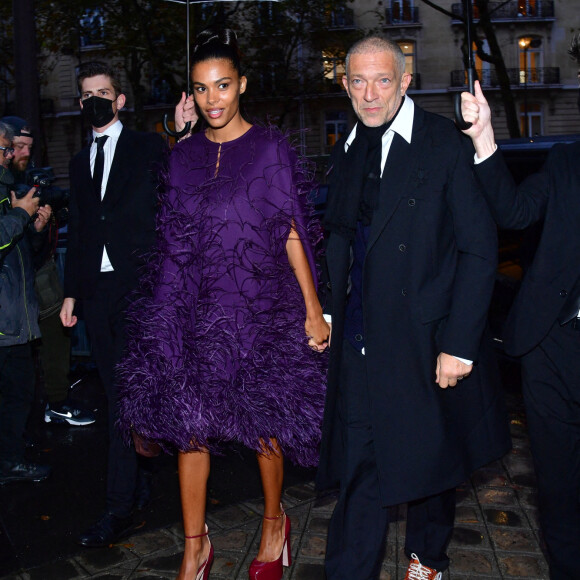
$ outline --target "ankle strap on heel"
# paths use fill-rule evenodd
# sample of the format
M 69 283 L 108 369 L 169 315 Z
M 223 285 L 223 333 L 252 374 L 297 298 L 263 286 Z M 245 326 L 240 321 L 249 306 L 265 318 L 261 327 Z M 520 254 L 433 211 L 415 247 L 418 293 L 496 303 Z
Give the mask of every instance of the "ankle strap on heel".
M 282 509 L 281 513 L 278 515 L 273 517 L 265 516 L 264 514 L 263 519 L 273 521 L 280 519 L 285 515 L 285 511 Z
M 207 531 L 203 533 L 198 535 L 184 535 L 184 538 L 187 539 L 194 539 L 201 538 L 207 536 L 208 536 L 209 532 Z

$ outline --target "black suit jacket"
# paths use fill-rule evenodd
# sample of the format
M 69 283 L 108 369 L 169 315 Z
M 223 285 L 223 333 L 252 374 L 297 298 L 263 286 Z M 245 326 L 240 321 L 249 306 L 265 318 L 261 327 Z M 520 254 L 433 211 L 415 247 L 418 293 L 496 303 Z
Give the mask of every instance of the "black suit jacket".
M 512 356 L 519 356 L 528 352 L 540 343 L 556 321 L 571 293 L 580 291 L 576 286 L 580 279 L 580 143 L 566 145 L 560 144 L 553 147 L 541 171 L 529 177 L 517 187 L 499 150 L 483 163 L 476 165 L 476 171 L 497 222 L 501 228 L 514 229 L 524 228 L 543 219 L 544 223 L 541 238 L 532 264 L 524 279 L 506 322 L 503 338 L 505 351 Z
M 415 106 L 411 144 L 395 133 L 382 177 L 379 206 L 373 216 L 363 269 L 363 311 L 370 410 L 382 496 L 387 505 L 432 495 L 461 483 L 471 471 L 509 450 L 509 434 L 495 376 L 490 378 L 490 366 L 485 364 L 489 351 L 482 352 L 482 338 L 494 282 L 497 256 L 496 229 L 472 170 L 473 147 L 447 119 L 426 112 Z M 327 246 L 327 264 L 331 290 L 332 340 L 318 485 L 329 488 L 339 480 L 345 453 L 342 437 L 344 426 L 338 393 L 344 320 L 350 261 L 350 242 L 341 236 L 331 232 Z M 440 351 L 481 362 L 456 389 L 441 389 L 435 382 L 436 358 Z M 335 146 L 328 195 L 332 196 L 346 170 L 343 139 Z
M 93 185 L 90 167 L 90 146 L 83 149 L 70 162 L 71 197 L 64 285 L 65 296 L 79 299 L 92 296 L 99 275 L 104 246 L 118 278 L 119 284 L 128 291 L 136 286 L 144 255 L 152 246 L 155 240 L 155 218 L 157 206 L 157 188 L 159 171 L 165 155 L 165 145 L 160 135 L 151 133 L 142 133 L 123 128 L 118 140 L 103 201 Z

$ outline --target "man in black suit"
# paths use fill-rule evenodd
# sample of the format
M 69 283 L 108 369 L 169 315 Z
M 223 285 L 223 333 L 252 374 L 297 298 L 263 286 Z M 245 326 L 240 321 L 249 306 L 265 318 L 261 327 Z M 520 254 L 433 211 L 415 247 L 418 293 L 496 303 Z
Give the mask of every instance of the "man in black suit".
M 130 292 L 136 287 L 144 256 L 155 240 L 156 188 L 156 168 L 162 161 L 165 149 L 161 135 L 138 133 L 125 128 L 119 120 L 119 112 L 125 104 L 125 97 L 112 69 L 100 63 L 84 64 L 79 74 L 80 105 L 84 116 L 93 128 L 93 142 L 73 158 L 70 165 L 71 190 L 69 233 L 64 285 L 64 301 L 60 316 L 64 326 L 71 327 L 76 324 L 75 303 L 82 299 L 83 311 L 97 367 L 108 399 L 109 445 L 106 509 L 103 517 L 78 538 L 81 544 L 88 547 L 106 546 L 131 529 L 131 513 L 134 506 L 136 489 L 147 481 L 147 475 L 139 472 L 135 450 L 124 442 L 116 428 L 118 391 L 114 375 L 115 366 L 121 358 L 125 344 L 125 313 Z
M 476 170 L 498 225 L 507 229 L 520 229 L 543 220 L 543 228 L 537 251 L 522 283 L 505 325 L 503 340 L 506 353 L 521 358 L 523 391 L 532 453 L 537 476 L 541 527 L 548 550 L 550 577 L 554 580 L 571 580 L 579 578 L 578 558 L 580 554 L 580 252 L 580 142 L 553 146 L 542 170 L 516 185 L 495 142 L 489 106 L 476 80 L 475 95 L 462 93 L 463 118 L 473 124 L 466 132 L 472 138 L 476 152 Z
M 473 176 L 471 144 L 448 120 L 420 109 L 405 94 L 412 76 L 405 72 L 405 57 L 396 43 L 373 35 L 355 44 L 347 54 L 344 84 L 359 121 L 350 135 L 339 141 L 332 152 L 326 223 L 329 234 L 326 255 L 331 296 L 328 310 L 332 317 L 332 341 L 320 464 L 317 481 L 320 487 L 340 486 L 340 494 L 330 523 L 325 570 L 329 580 L 379 578 L 388 524 L 388 506 L 408 502 L 405 552 L 410 559 L 407 578 L 438 579 L 449 564 L 446 551 L 454 525 L 455 487 L 467 479 L 472 471 L 509 451 L 510 441 L 507 423 L 488 341 L 482 339 L 495 276 L 497 250 L 495 225 Z

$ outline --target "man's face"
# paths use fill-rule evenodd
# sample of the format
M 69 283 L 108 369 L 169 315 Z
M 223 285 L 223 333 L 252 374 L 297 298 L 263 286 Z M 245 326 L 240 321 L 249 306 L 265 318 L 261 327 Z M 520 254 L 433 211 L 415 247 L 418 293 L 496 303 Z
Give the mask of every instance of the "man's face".
M 105 75 L 97 75 L 93 77 L 86 78 L 82 81 L 80 107 L 83 108 L 83 100 L 93 96 L 104 98 L 112 101 L 112 107 L 115 114 L 114 119 L 105 127 L 100 127 L 101 132 L 118 120 L 118 112 L 125 104 L 125 96 L 123 94 L 116 96 L 110 78 Z
M 380 52 L 368 52 L 350 55 L 349 66 L 346 75 L 343 79 L 343 83 L 351 100 L 353 108 L 357 116 L 363 124 L 369 127 L 378 127 L 391 120 L 397 111 L 402 99 L 405 94 L 411 80 L 411 75 L 405 72 L 400 78 L 396 69 L 394 56 L 391 52 L 384 51 Z
M 13 154 L 10 154 L 7 156 L 4 155 L 5 151 L 0 150 L 0 163 L 3 167 L 8 168 L 13 158 Z M 4 136 L 0 136 L 0 146 L 5 147 L 12 147 L 11 141 Z
M 25 170 L 30 159 L 33 143 L 33 138 L 25 136 L 18 136 L 14 138 L 12 146 L 14 149 L 14 157 L 12 161 L 12 167 L 16 170 L 21 172 Z

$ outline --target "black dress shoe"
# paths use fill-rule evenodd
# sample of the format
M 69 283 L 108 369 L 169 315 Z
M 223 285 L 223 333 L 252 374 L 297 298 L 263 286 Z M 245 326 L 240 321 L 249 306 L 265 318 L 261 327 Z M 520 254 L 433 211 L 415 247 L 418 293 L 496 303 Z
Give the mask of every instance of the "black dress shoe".
M 0 462 L 0 485 L 13 482 L 39 482 L 44 480 L 50 475 L 51 469 L 49 466 L 23 461 L 19 462 L 12 462 L 4 460 Z
M 91 527 L 78 537 L 77 543 L 85 547 L 106 547 L 116 542 L 122 537 L 128 535 L 134 528 L 132 517 L 122 518 L 110 513 L 106 513 Z

